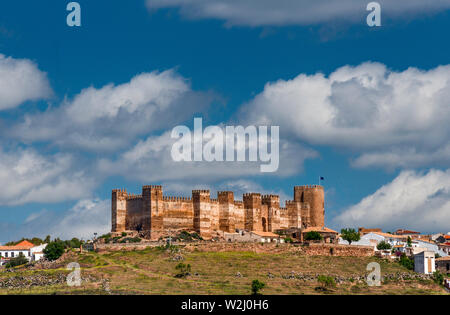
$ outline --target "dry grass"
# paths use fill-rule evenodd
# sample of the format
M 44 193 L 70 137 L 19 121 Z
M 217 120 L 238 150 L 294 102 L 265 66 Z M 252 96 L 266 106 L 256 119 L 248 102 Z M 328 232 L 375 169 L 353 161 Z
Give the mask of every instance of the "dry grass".
M 327 291 L 316 291 L 318 283 L 314 281 L 305 281 L 297 279 L 286 279 L 281 276 L 296 273 L 319 275 L 337 275 L 349 278 L 366 273 L 366 267 L 369 262 L 375 261 L 380 262 L 383 274 L 402 272 L 409 272 L 398 264 L 380 260 L 376 258 L 307 256 L 296 254 L 275 254 L 244 252 L 183 252 L 183 263 L 192 265 L 192 275 L 185 278 L 176 278 L 176 266 L 179 262 L 173 260 L 174 252 L 154 248 L 140 251 L 120 251 L 109 253 L 86 253 L 75 257 L 82 267 L 82 276 L 91 276 L 97 280 L 84 284 L 80 287 L 69 287 L 65 285 L 46 287 L 33 287 L 29 289 L 16 290 L 0 289 L 0 294 L 220 294 L 249 294 L 252 280 L 257 279 L 266 283 L 263 294 L 321 294 L 445 294 L 445 290 L 430 281 L 409 281 L 398 283 L 389 282 L 379 287 L 369 287 L 363 282 L 347 282 Z M 54 269 L 44 271 L 21 271 L 22 275 L 39 272 L 43 273 L 54 272 Z M 267 276 L 269 272 L 273 275 L 272 279 Z M 9 276 L 6 272 L 2 277 Z M 235 276 L 239 272 L 241 277 Z

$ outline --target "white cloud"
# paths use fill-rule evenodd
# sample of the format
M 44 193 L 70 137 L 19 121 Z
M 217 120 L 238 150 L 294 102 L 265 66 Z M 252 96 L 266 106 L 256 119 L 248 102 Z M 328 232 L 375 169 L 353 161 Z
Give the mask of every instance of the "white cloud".
M 206 181 L 217 181 L 226 178 L 234 178 L 246 176 L 267 175 L 286 176 L 301 173 L 303 169 L 303 162 L 307 159 L 317 157 L 317 153 L 298 144 L 291 142 L 280 140 L 280 150 L 279 168 L 277 172 L 271 173 L 261 173 L 260 168 L 260 164 L 269 164 L 265 162 L 216 162 L 208 162 L 204 161 L 200 162 L 173 162 L 171 155 L 172 144 L 177 140 L 171 138 L 171 132 L 166 132 L 160 136 L 149 137 L 145 141 L 141 141 L 128 151 L 120 155 L 118 159 L 114 161 L 106 159 L 100 160 L 97 169 L 101 172 L 112 175 L 117 174 L 135 180 L 155 182 L 160 181 L 167 181 L 185 179 L 196 179 L 201 178 Z
M 136 136 L 160 129 L 173 126 L 181 121 L 191 117 L 192 112 L 201 111 L 207 107 L 215 96 L 210 93 L 200 93 L 191 90 L 189 82 L 172 70 L 161 72 L 144 73 L 136 76 L 129 82 L 119 85 L 110 84 L 98 89 L 91 87 L 83 90 L 71 100 L 65 100 L 60 107 L 38 114 L 26 115 L 23 121 L 9 130 L 8 134 L 25 142 L 50 141 L 55 144 L 71 149 L 78 147 L 86 150 L 99 151 L 113 151 L 128 145 Z
M 450 157 L 448 153 L 450 128 L 450 107 L 447 102 L 450 97 L 450 66 L 441 66 L 427 71 L 411 68 L 401 72 L 390 71 L 382 64 L 368 62 L 355 67 L 345 66 L 326 76 L 320 73 L 312 75 L 302 74 L 291 80 L 280 80 L 266 85 L 263 91 L 242 108 L 246 121 L 257 124 L 274 124 L 282 126 L 284 132 L 289 131 L 294 137 L 315 145 L 328 145 L 352 150 L 363 155 L 354 161 L 354 165 L 360 167 L 375 166 L 406 167 L 426 165 L 436 162 L 450 164 Z
M 368 14 L 366 10 L 367 4 L 371 1 L 351 0 L 333 0 L 327 1 L 305 0 L 188 0 L 147 0 L 147 7 L 152 10 L 164 8 L 178 8 L 183 16 L 193 19 L 212 18 L 226 21 L 227 25 L 238 25 L 257 26 L 272 25 L 276 26 L 289 25 L 301 25 L 316 24 L 326 22 L 339 21 L 364 23 Z M 378 0 L 382 9 L 382 16 L 395 17 L 408 17 L 446 10 L 450 7 L 450 0 L 429 1 L 417 0 Z
M 64 154 L 59 154 L 47 156 L 43 156 L 31 149 L 26 149 L 13 152 L 6 152 L 0 151 L 0 182 L 2 185 L 0 192 L 0 205 L 19 205 L 33 202 L 42 203 L 54 203 L 69 200 L 74 200 L 91 195 L 91 189 L 95 188 L 95 181 L 83 172 L 76 169 L 74 164 L 74 160 L 72 156 Z
M 373 194 L 366 197 L 357 204 L 349 208 L 333 220 L 342 227 L 352 226 L 377 227 L 386 230 L 393 230 L 399 228 L 406 228 L 416 230 L 423 232 L 439 232 L 448 231 L 450 219 L 450 169 L 445 171 L 437 170 L 433 169 L 426 173 L 411 171 L 402 171 L 392 182 L 385 185 L 380 188 Z
M 25 102 L 47 98 L 53 94 L 49 84 L 46 73 L 40 71 L 35 63 L 26 59 L 14 59 L 0 54 L 0 110 L 10 109 L 18 106 Z
M 65 211 L 60 212 L 43 210 L 39 212 L 30 214 L 23 224 L 18 225 L 1 223 L 0 236 L 1 241 L 4 242 L 21 239 L 23 237 L 39 237 L 43 238 L 47 235 L 51 235 L 52 239 L 58 237 L 62 239 L 70 239 L 74 237 L 86 239 L 91 239 L 96 231 L 99 235 L 104 234 L 109 232 L 111 228 L 111 205 L 110 200 L 88 199 L 82 199 L 76 203 L 73 207 Z

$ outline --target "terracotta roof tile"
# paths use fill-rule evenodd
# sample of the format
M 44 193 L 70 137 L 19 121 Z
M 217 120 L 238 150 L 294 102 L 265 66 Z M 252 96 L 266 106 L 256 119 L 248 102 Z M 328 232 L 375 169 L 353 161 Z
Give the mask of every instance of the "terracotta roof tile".
M 0 246 L 0 250 L 28 250 L 34 247 L 35 247 L 35 245 L 25 240 L 16 245 L 10 246 Z

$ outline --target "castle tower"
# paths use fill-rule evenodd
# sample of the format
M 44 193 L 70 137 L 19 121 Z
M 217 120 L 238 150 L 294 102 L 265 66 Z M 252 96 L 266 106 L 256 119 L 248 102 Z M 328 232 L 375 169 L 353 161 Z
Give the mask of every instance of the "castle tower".
M 318 227 L 325 227 L 324 218 L 325 214 L 324 205 L 324 191 L 323 186 L 313 185 L 308 186 L 294 186 L 294 200 L 303 203 L 301 204 L 308 203 L 310 207 L 310 222 L 311 226 Z
M 300 202 L 296 201 L 286 201 L 286 206 L 288 214 L 288 228 L 301 228 L 302 226 L 302 214 L 301 209 L 302 211 L 302 205 Z
M 262 206 L 261 194 L 257 193 L 249 193 L 243 195 L 243 199 L 245 215 L 245 229 L 249 231 L 263 231 L 263 225 L 261 216 Z
M 234 193 L 230 191 L 224 191 L 218 192 L 219 210 L 219 229 L 222 231 L 228 232 L 230 233 L 235 232 L 235 227 L 234 204 Z
M 301 227 L 306 228 L 312 226 L 310 218 L 310 204 L 308 203 L 300 203 L 301 207 Z
M 267 205 L 268 209 L 268 216 L 267 231 L 273 232 L 274 231 L 280 228 L 280 199 L 278 195 L 265 195 L 263 196 L 262 197 L 262 203 L 263 205 Z
M 116 189 L 112 191 L 112 222 L 112 232 L 122 232 L 126 230 L 126 214 L 127 216 L 126 203 L 127 194 L 126 190 Z
M 154 238 L 154 233 L 161 233 L 164 227 L 163 224 L 164 209 L 163 200 L 163 191 L 161 185 L 148 185 L 142 187 L 142 196 L 143 200 L 142 203 L 143 211 L 142 230 L 147 231 L 151 231 L 151 237 Z
M 194 213 L 194 228 L 202 237 L 207 238 L 211 238 L 211 211 L 210 190 L 192 190 L 192 197 Z

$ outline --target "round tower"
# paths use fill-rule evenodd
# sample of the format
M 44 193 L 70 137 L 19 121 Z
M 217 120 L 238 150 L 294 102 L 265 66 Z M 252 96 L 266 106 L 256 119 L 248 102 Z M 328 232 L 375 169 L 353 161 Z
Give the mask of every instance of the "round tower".
M 324 191 L 323 186 L 315 185 L 311 185 L 307 186 L 294 186 L 294 201 L 300 202 L 304 204 L 309 204 L 310 208 L 310 226 L 319 227 L 325 227 L 324 218 L 325 214 L 324 203 Z

